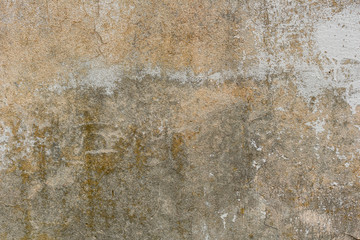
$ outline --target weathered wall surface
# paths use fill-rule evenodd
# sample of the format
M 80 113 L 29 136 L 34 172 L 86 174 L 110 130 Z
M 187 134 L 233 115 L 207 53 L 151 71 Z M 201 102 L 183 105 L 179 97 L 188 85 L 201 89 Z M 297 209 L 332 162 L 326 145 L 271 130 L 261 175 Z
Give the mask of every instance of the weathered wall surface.
M 360 3 L 356 0 L 288 0 L 75 0 L 0 0 L 0 239 L 315 239 L 360 239 Z

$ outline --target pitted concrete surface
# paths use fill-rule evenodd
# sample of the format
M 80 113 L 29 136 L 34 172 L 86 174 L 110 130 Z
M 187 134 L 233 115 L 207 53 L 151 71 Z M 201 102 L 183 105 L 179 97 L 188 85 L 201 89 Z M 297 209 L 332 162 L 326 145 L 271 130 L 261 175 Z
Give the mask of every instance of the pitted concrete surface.
M 334 1 L 240 0 L 31 0 L 22 1 L 0 0 L 0 239 L 160 239 L 202 239 L 206 240 L 259 239 L 360 239 L 360 3 L 355 0 Z

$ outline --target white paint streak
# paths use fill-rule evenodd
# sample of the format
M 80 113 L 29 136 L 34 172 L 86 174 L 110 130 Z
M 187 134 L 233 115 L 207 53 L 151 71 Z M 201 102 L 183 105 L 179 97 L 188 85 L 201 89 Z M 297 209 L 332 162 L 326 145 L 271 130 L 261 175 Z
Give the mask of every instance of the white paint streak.
M 226 228 L 226 220 L 225 219 L 228 215 L 228 213 L 225 213 L 220 216 L 223 221 L 223 224 L 225 230 Z
M 251 144 L 257 151 L 261 151 L 262 149 L 262 147 L 258 147 L 255 141 L 253 140 L 251 140 Z
M 237 217 L 235 213 L 232 220 L 232 222 L 235 222 Z
M 316 121 L 305 123 L 305 125 L 310 126 L 315 130 L 316 134 L 316 135 L 323 132 L 325 130 L 324 127 L 325 123 L 326 123 L 324 119 L 320 120 L 319 117 Z
M 9 140 L 9 139 L 12 135 L 11 128 L 5 125 L 4 122 L 0 122 L 0 170 L 6 169 L 7 165 L 9 164 L 9 160 L 6 158 L 6 154 L 9 150 L 8 144 Z
M 121 80 L 121 72 L 118 66 L 111 66 L 107 68 L 101 67 L 90 68 L 86 77 L 82 80 L 80 84 L 84 86 L 91 86 L 97 88 L 104 88 L 106 92 L 108 95 L 112 94 L 116 86 L 116 82 Z
M 252 164 L 252 166 L 256 168 L 257 171 L 261 166 L 260 164 L 259 164 L 254 160 Z
M 208 228 L 206 223 L 204 223 L 203 228 L 203 230 L 202 228 L 204 235 L 205 233 L 205 240 L 209 240 L 210 238 L 208 232 Z

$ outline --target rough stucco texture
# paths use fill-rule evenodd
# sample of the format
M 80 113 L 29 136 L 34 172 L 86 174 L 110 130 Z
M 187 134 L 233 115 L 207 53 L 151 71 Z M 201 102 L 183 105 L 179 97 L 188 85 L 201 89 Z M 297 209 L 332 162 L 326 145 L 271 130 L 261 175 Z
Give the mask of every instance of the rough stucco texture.
M 0 0 L 0 239 L 202 239 L 207 240 L 220 239 L 360 239 L 360 1 L 354 0 L 110 0 Z

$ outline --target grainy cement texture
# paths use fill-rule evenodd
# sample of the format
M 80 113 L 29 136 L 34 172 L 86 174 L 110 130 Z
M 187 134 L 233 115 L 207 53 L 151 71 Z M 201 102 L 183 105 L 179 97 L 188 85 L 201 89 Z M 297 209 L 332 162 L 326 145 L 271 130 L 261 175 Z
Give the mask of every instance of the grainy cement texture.
M 175 239 L 231 240 L 236 239 L 360 239 L 360 2 L 355 0 L 67 0 L 0 0 L 0 239 Z

